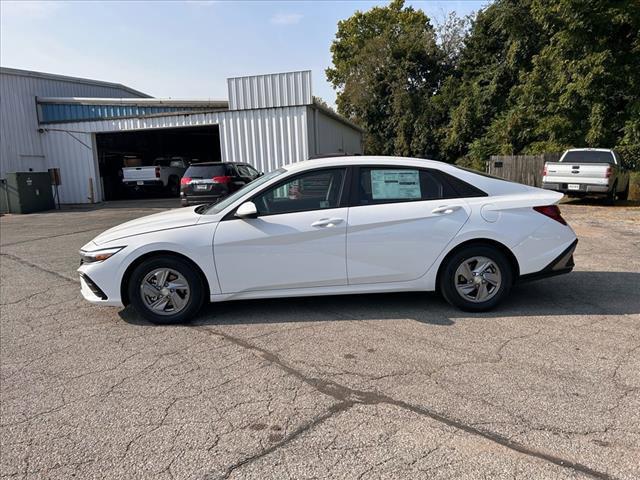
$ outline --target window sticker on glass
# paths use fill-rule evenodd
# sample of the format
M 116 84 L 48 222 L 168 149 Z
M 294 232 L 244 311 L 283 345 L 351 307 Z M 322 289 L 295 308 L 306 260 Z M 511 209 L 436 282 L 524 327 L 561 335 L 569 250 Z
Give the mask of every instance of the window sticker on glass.
M 371 187 L 372 197 L 374 200 L 397 199 L 420 199 L 421 195 L 419 171 L 415 170 L 371 170 Z

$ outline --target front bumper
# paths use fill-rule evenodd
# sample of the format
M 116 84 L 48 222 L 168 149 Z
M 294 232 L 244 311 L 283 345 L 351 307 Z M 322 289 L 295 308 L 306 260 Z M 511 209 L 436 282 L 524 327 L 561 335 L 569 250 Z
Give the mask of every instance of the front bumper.
M 579 239 L 575 239 L 568 247 L 559 254 L 556 258 L 540 271 L 522 275 L 518 279 L 519 283 L 536 280 L 549 277 L 563 274 L 571 272 L 575 265 L 573 258 L 573 254 L 576 248 Z
M 82 293 L 84 298 L 88 300 L 100 301 L 104 301 L 109 300 L 107 296 L 93 280 L 87 275 L 83 273 L 79 273 Z
M 123 307 L 120 290 L 120 281 L 114 281 L 115 278 L 121 278 L 117 269 L 117 262 L 110 262 L 109 259 L 104 262 L 100 262 L 88 264 L 81 264 L 78 270 L 79 278 L 80 276 L 81 293 L 84 299 L 92 303 L 105 306 L 112 306 Z

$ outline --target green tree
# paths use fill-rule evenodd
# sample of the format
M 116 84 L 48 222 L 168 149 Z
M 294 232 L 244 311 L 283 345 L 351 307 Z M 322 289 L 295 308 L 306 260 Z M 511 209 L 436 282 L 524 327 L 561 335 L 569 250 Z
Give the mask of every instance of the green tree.
M 439 27 L 437 36 L 425 12 L 406 7 L 402 0 L 394 0 L 387 6 L 356 13 L 348 19 L 339 23 L 336 38 L 331 47 L 333 66 L 327 70 L 327 76 L 338 91 L 337 104 L 339 112 L 351 118 L 366 129 L 366 153 L 425 156 L 453 161 L 464 158 L 467 163 L 476 165 L 493 154 L 533 153 L 560 150 L 572 146 L 623 147 L 630 163 L 637 164 L 640 150 L 640 0 L 496 0 L 476 15 L 468 29 L 465 19 L 450 16 Z
M 455 103 L 452 108 L 443 146 L 451 160 L 465 154 L 477 159 L 486 159 L 490 154 L 531 153 L 559 150 L 572 146 L 589 146 L 612 147 L 619 144 L 632 145 L 640 138 L 640 3 L 636 0 L 593 0 L 589 2 L 578 0 L 498 0 L 478 15 L 461 54 L 460 68 L 462 72 Z
M 421 11 L 405 6 L 403 0 L 395 0 L 385 7 L 375 7 L 366 12 L 357 11 L 350 19 L 339 22 L 336 37 L 331 47 L 333 66 L 326 70 L 327 77 L 337 91 L 337 107 L 339 112 L 355 121 L 366 129 L 365 148 L 367 153 L 375 154 L 423 156 L 431 155 L 438 150 L 437 142 L 425 134 L 425 130 L 417 121 L 430 109 L 429 100 L 436 92 L 440 81 L 441 53 L 437 46 L 435 33 L 428 17 Z
M 445 158 L 451 161 L 470 153 L 473 157 L 486 156 L 495 153 L 512 153 L 513 148 L 506 148 L 492 137 L 484 138 L 493 123 L 499 118 L 503 124 L 517 123 L 516 117 L 505 118 L 504 113 L 509 103 L 509 93 L 523 75 L 531 68 L 532 60 L 544 41 L 542 31 L 534 21 L 530 8 L 531 0 L 499 0 L 478 13 L 472 24 L 459 60 L 459 78 L 449 78 L 449 114 L 442 146 Z
M 459 60 L 469 31 L 473 21 L 474 15 L 469 15 L 462 17 L 458 16 L 455 11 L 450 11 L 441 22 L 437 23 L 436 28 L 437 43 L 442 53 L 444 63 L 451 70 L 455 70 L 459 65 Z
M 522 82 L 522 86 L 514 91 L 514 107 L 528 113 L 533 128 L 527 141 L 533 147 L 537 142 L 583 146 L 615 146 L 626 134 L 630 139 L 637 137 L 638 111 L 640 107 L 640 3 L 636 0 L 625 1 L 613 0 L 593 0 L 586 2 L 575 0 L 558 0 L 552 3 L 536 0 L 531 7 L 534 18 L 540 24 L 549 40 L 535 59 L 530 73 Z

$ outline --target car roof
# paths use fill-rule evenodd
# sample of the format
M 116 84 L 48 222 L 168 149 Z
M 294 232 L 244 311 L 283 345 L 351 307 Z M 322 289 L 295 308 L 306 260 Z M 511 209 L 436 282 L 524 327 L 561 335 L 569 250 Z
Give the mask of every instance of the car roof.
M 426 168 L 433 168 L 441 170 L 448 170 L 456 168 L 450 164 L 443 162 L 434 160 L 417 158 L 389 156 L 359 156 L 339 156 L 313 159 L 286 165 L 282 167 L 289 171 L 304 170 L 309 168 L 354 165 L 379 165 L 402 166 L 412 166 Z
M 191 166 L 207 166 L 224 165 L 233 164 L 246 165 L 246 163 L 242 162 L 198 162 L 196 163 L 192 163 Z
M 602 148 L 573 148 L 566 150 L 566 152 L 577 151 L 592 151 L 609 152 L 613 152 L 613 150 L 612 149 Z

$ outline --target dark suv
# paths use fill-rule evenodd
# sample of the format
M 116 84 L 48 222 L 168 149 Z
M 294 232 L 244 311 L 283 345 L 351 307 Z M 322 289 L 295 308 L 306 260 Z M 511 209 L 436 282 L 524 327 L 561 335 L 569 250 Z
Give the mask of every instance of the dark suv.
M 181 180 L 180 195 L 182 206 L 207 203 L 215 203 L 249 183 L 262 174 L 250 165 L 246 163 L 224 162 L 204 162 L 190 165 Z

